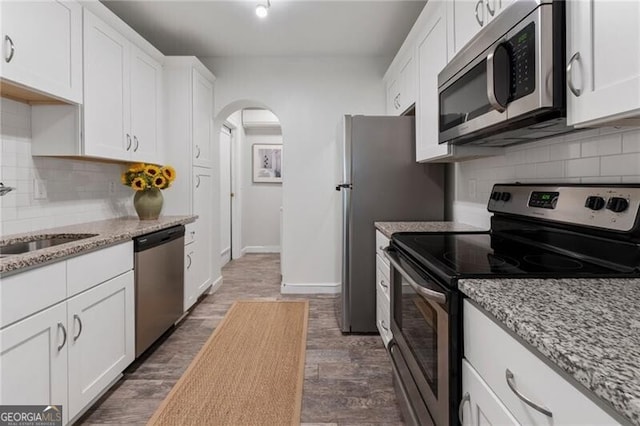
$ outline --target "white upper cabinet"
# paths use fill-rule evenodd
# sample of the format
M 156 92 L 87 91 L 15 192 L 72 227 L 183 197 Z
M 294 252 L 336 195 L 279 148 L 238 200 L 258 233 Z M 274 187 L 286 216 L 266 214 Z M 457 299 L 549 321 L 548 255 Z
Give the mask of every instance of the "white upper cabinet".
M 452 53 L 457 53 L 483 28 L 491 21 L 514 0 L 454 0 L 450 2 L 450 25 Z
M 158 162 L 160 139 L 161 135 L 162 87 L 162 66 L 139 48 L 132 46 L 131 65 L 131 132 L 133 139 L 133 144 L 131 150 L 131 158 L 137 161 L 149 162 L 153 161 Z
M 90 12 L 85 10 L 84 17 L 84 155 L 123 160 L 130 159 L 129 150 L 132 144 L 130 132 L 130 111 L 129 92 L 130 44 L 127 39 Z
M 2 63 L 0 73 L 3 80 L 49 96 L 73 103 L 82 103 L 82 6 L 74 1 L 38 0 L 40 1 L 0 1 L 2 36 Z
M 193 75 L 193 165 L 205 167 L 211 167 L 212 163 L 213 109 L 213 84 L 194 67 Z
M 578 126 L 586 126 L 612 122 L 640 115 L 640 2 L 620 0 L 609 1 L 599 0 L 573 0 L 567 2 L 567 108 L 568 124 Z
M 400 115 L 408 110 L 414 104 L 416 99 L 415 92 L 417 84 L 416 81 L 416 67 L 413 46 L 403 47 L 400 52 L 393 61 L 385 77 L 386 87 L 387 107 L 385 112 L 389 115 Z

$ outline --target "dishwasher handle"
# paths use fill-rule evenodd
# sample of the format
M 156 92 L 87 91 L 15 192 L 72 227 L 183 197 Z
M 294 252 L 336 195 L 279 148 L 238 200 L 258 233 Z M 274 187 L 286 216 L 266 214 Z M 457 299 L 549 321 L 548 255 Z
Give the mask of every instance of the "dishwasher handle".
M 152 233 L 144 235 L 134 238 L 134 252 L 140 252 L 177 239 L 185 237 L 185 229 L 184 225 L 179 225 L 168 228 Z

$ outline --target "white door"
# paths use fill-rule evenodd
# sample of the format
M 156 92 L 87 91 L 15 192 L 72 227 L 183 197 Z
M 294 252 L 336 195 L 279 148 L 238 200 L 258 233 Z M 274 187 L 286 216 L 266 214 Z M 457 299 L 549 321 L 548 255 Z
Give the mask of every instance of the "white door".
M 513 416 L 470 364 L 469 364 L 466 359 L 462 361 L 462 375 L 463 397 L 460 408 L 459 413 L 462 417 L 462 426 L 519 425 Z
M 132 270 L 68 300 L 67 305 L 69 349 L 69 418 L 72 419 L 89 403 L 117 378 L 120 373 L 134 360 L 134 335 L 135 331 L 134 308 L 134 275 Z
M 85 9 L 84 14 L 84 150 L 86 155 L 112 159 L 129 160 L 133 142 L 130 132 L 130 45 L 126 38 Z
M 206 167 L 211 167 L 212 159 L 212 149 L 211 145 L 212 141 L 213 99 L 213 85 L 196 70 L 194 68 L 193 73 L 193 164 L 197 166 Z
M 76 103 L 82 103 L 82 7 L 78 2 L 68 1 L 44 0 L 46 1 L 4 1 L 0 3 L 2 31 L 3 54 L 1 71 L 2 77 L 12 81 Z
M 148 55 L 136 47 L 132 45 L 131 68 L 131 135 L 133 139 L 131 151 L 132 160 L 144 162 L 159 162 L 158 153 L 160 130 L 161 89 L 162 81 L 162 70 L 161 65 Z
M 223 126 L 220 133 L 220 237 L 221 245 L 220 249 L 221 263 L 221 267 L 231 260 L 231 219 L 232 217 L 231 212 L 232 206 L 231 199 L 232 195 L 231 176 L 232 159 L 231 152 L 231 142 L 232 138 L 230 130 Z
M 212 245 L 212 224 L 213 220 L 212 207 L 213 182 L 211 169 L 199 167 L 194 167 L 194 180 L 193 213 L 199 216 L 194 226 L 196 230 L 195 241 L 194 268 L 193 273 L 194 279 L 197 283 L 197 287 L 200 291 L 197 296 L 211 283 L 213 254 Z M 219 255 L 216 252 L 216 259 Z
M 439 131 L 438 78 L 438 74 L 447 63 L 447 41 L 446 4 L 442 2 L 429 2 L 424 8 L 431 8 L 428 21 L 425 26 L 425 30 L 419 39 L 417 49 L 418 71 L 418 98 L 416 104 L 416 157 L 417 161 L 446 157 L 449 153 L 448 144 L 438 144 Z
M 0 331 L 0 405 L 63 405 L 63 425 L 67 419 L 67 348 L 71 337 L 66 326 L 67 322 L 66 302 L 62 302 Z
M 567 80 L 567 109 L 568 125 L 582 125 L 593 121 L 605 119 L 640 111 L 640 2 L 634 1 L 574 0 L 567 2 L 567 63 L 571 68 Z

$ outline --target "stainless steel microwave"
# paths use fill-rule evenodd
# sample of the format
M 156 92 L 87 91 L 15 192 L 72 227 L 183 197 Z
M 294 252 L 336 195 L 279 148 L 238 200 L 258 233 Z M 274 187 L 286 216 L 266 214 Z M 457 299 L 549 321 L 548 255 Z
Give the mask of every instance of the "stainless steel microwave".
M 438 75 L 439 129 L 439 143 L 505 146 L 551 136 L 571 130 L 566 125 L 566 97 L 564 63 L 565 51 L 565 10 L 564 1 L 548 0 L 514 0 L 467 44 L 445 67 Z

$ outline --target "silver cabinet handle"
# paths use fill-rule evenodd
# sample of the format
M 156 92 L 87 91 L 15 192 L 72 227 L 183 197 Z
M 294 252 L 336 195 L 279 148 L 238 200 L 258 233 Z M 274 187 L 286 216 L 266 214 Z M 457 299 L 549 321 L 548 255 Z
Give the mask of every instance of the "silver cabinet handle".
M 495 12 L 495 7 L 493 10 L 490 6 L 490 3 L 492 0 L 487 0 L 486 5 L 487 10 L 491 16 L 494 16 Z M 496 0 L 493 0 L 494 1 Z
M 470 395 L 467 391 L 463 396 L 461 401 L 459 405 L 458 414 L 459 422 L 462 426 L 464 424 L 463 420 L 464 412 L 464 407 L 465 403 L 470 402 Z
M 479 11 L 480 6 L 482 6 L 484 0 L 478 0 L 477 4 L 476 2 L 475 12 L 475 16 L 477 21 L 480 26 L 483 26 L 484 24 L 484 15 L 482 19 L 479 16 Z M 484 8 L 480 9 L 480 10 L 484 10 L 482 9 Z
M 187 255 L 188 261 L 189 261 L 187 267 L 187 269 L 191 269 L 190 268 L 192 264 L 192 261 L 191 254 L 194 254 L 192 253 L 191 253 Z
M 129 151 L 131 147 L 132 144 L 130 135 L 128 134 L 126 134 L 127 142 L 127 146 L 126 150 Z
M 62 351 L 61 350 L 65 345 L 67 341 L 67 334 L 66 329 L 64 326 L 61 322 L 58 322 L 57 327 L 62 330 L 63 334 L 63 341 L 57 348 L 58 351 Z
M 135 144 L 134 148 L 134 152 L 138 152 L 137 151 L 139 147 L 139 142 L 136 135 L 135 137 L 134 135 L 134 140 Z
M 8 42 L 10 47 L 10 51 L 8 56 L 5 57 L 5 61 L 8 63 L 13 59 L 15 52 L 15 46 L 10 36 L 9 35 L 5 35 L 5 42 Z
M 386 284 L 384 279 L 381 279 L 380 281 L 380 285 L 385 288 L 388 288 L 388 285 Z
M 551 411 L 546 408 L 542 406 L 537 404 L 517 390 L 514 381 L 514 376 L 512 372 L 508 369 L 506 369 L 505 374 L 506 380 L 509 387 L 516 396 L 528 405 L 543 414 L 549 417 L 553 416 Z
M 201 181 L 200 176 L 198 175 L 196 175 L 196 188 L 199 188 Z
M 381 320 L 380 322 L 380 326 L 386 331 L 387 331 L 388 333 L 389 329 L 385 324 L 384 320 Z
M 79 325 L 79 330 L 77 335 L 73 336 L 73 341 L 75 342 L 80 336 L 82 332 L 83 327 L 82 322 L 80 318 L 77 314 L 74 314 L 73 318 L 75 323 L 76 319 Z
M 401 266 L 396 255 L 392 254 L 389 249 L 385 249 L 384 254 L 389 260 L 391 264 L 407 281 L 413 289 L 417 293 L 424 298 L 442 304 L 446 303 L 447 299 L 445 294 L 434 289 L 424 287 L 416 282 Z
M 567 84 L 571 92 L 577 97 L 581 96 L 582 90 L 575 87 L 572 78 L 572 71 L 573 63 L 581 60 L 580 52 L 576 52 L 570 59 L 566 68 L 566 76 Z
M 196 147 L 197 152 L 195 158 L 199 158 L 201 154 L 201 151 L 199 146 L 197 144 Z

